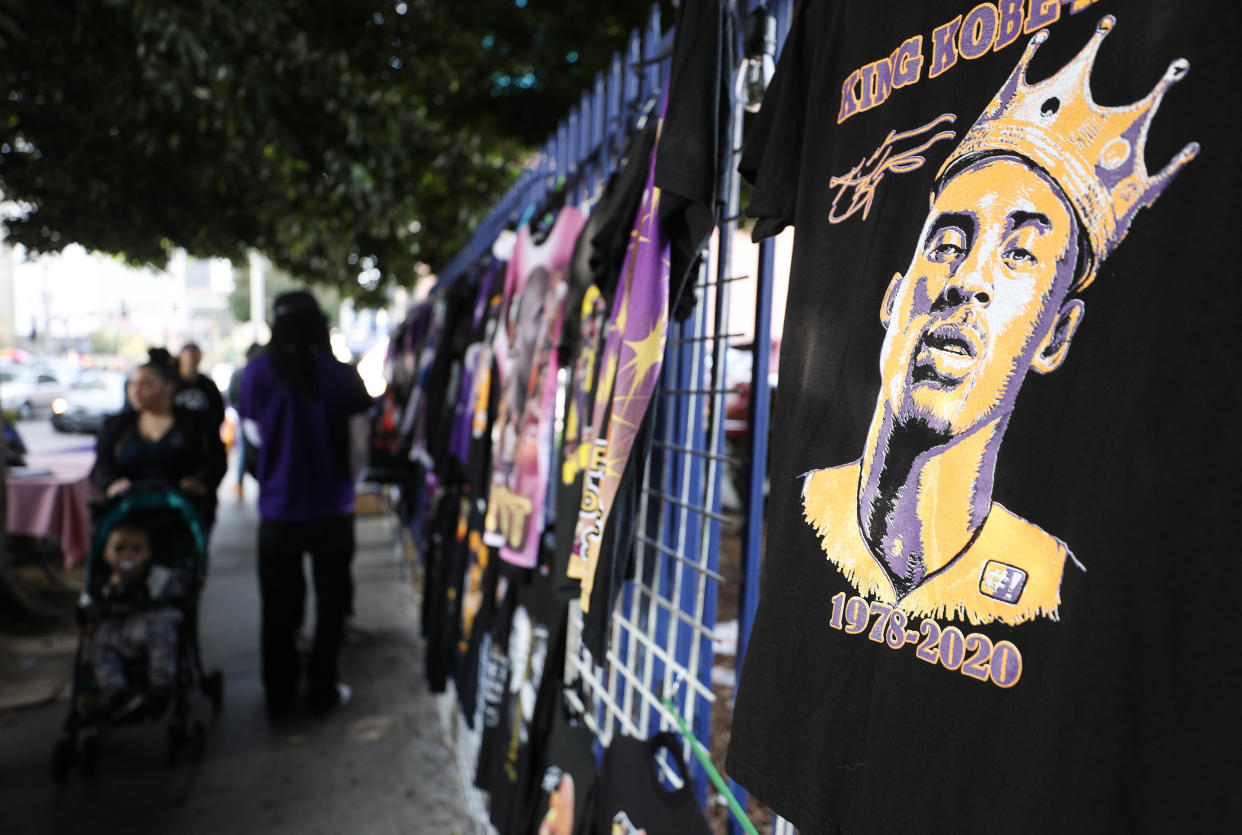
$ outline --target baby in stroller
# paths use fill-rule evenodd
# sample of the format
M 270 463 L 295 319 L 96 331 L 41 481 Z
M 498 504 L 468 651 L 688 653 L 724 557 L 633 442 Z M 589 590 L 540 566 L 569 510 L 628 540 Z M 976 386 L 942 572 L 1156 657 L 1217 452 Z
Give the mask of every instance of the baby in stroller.
M 203 750 L 206 724 L 195 716 L 193 693 L 199 690 L 218 715 L 224 698 L 224 677 L 220 671 L 204 671 L 197 632 L 199 603 L 206 576 L 206 543 L 199 515 L 189 498 L 176 489 L 145 484 L 95 507 L 95 532 L 86 568 L 85 588 L 77 609 L 81 630 L 74 664 L 73 691 L 62 737 L 53 748 L 52 775 L 60 782 L 76 767 L 87 777 L 95 773 L 101 730 L 167 716 L 166 758 L 173 763 L 184 753 L 197 760 Z
M 189 590 L 183 571 L 152 563 L 151 538 L 149 532 L 133 522 L 124 522 L 112 528 L 105 541 L 103 559 L 111 571 L 99 594 L 90 653 L 92 668 L 112 719 L 118 721 L 140 712 L 158 716 L 167 708 L 177 675 L 179 628 L 183 613 L 178 607 Z M 147 688 L 129 680 L 126 668 L 146 661 Z

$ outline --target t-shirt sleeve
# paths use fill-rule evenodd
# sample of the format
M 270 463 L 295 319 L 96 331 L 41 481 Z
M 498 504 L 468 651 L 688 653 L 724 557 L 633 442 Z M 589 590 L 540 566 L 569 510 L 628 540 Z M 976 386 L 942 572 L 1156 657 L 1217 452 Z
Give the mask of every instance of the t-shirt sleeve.
M 811 46 L 807 42 L 814 27 L 807 22 L 823 4 L 808 0 L 796 14 L 773 78 L 765 94 L 759 114 L 748 132 L 738 168 L 743 177 L 755 186 L 745 212 L 757 221 L 752 232 L 752 239 L 758 241 L 776 234 L 786 227 L 794 224 L 801 161 L 808 104 L 807 91 Z

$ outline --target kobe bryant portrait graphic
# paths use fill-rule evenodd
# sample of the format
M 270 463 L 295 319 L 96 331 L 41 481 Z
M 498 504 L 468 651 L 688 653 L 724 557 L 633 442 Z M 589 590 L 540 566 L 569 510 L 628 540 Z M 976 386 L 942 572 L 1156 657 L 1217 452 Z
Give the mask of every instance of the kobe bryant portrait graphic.
M 996 460 L 1026 372 L 1053 373 L 1064 363 L 1087 306 L 1081 295 L 1097 276 L 1102 262 L 1121 244 L 1138 209 L 1150 206 L 1199 149 L 1191 142 L 1156 175 L 1149 175 L 1143 158 L 1148 129 L 1167 90 L 1188 72 L 1187 60 L 1174 60 L 1153 90 L 1138 103 L 1118 108 L 1097 106 L 1090 93 L 1090 75 L 1099 47 L 1116 22 L 1104 17 L 1081 52 L 1046 81 L 1029 85 L 1026 69 L 1048 30 L 1033 36 L 1013 72 L 939 170 L 933 182 L 930 207 L 908 267 L 889 282 L 878 314 L 885 333 L 879 360 L 881 384 L 861 457 L 851 463 L 805 473 L 802 492 L 803 513 L 828 557 L 862 595 L 893 605 L 910 615 L 1013 625 L 1039 618 L 1057 619 L 1063 569 L 1074 558 L 1068 544 L 992 500 Z

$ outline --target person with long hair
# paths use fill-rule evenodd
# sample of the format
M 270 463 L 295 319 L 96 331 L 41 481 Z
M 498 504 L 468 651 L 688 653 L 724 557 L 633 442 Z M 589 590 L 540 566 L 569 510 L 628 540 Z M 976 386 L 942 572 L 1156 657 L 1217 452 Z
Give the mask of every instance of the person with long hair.
M 312 712 L 321 715 L 347 702 L 351 690 L 339 679 L 337 664 L 351 593 L 350 564 L 354 549 L 354 485 L 365 459 L 366 413 L 372 403 L 355 368 L 332 357 L 327 321 L 315 298 L 305 291 L 292 291 L 276 297 L 271 339 L 265 351 L 246 365 L 237 404 L 245 437 L 257 452 L 256 475 L 259 485 L 258 567 L 262 609 L 261 624 L 262 673 L 269 719 L 278 719 L 294 710 L 302 673 L 297 641 L 305 606 L 304 554 L 310 553 L 316 604 L 315 633 L 306 669 L 306 700 Z
M 216 490 L 227 469 L 226 454 L 217 430 L 207 425 L 201 416 L 173 405 L 179 377 L 176 362 L 165 348 L 153 348 L 148 351 L 148 360 L 129 373 L 126 388 L 127 409 L 105 421 L 96 443 L 96 458 L 90 477 L 93 484 L 110 498 L 139 485 L 158 484 L 177 488 L 184 492 L 196 506 L 205 532 L 209 531 L 215 519 Z

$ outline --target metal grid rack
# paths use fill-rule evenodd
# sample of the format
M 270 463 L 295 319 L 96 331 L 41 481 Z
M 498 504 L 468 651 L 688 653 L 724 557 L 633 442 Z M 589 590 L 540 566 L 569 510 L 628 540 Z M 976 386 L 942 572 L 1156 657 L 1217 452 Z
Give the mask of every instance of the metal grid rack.
M 676 725 L 661 701 L 668 694 L 695 736 L 708 747 L 715 695 L 711 685 L 712 647 L 720 574 L 721 502 L 724 467 L 732 463 L 724 450 L 725 406 L 730 287 L 734 280 L 731 245 L 739 213 L 739 184 L 735 166 L 741 145 L 743 112 L 735 102 L 731 136 L 733 153 L 722 175 L 721 219 L 710 256 L 699 270 L 693 287 L 699 301 L 688 319 L 670 327 L 660 387 L 653 396 L 654 440 L 645 470 L 637 522 L 633 580 L 627 581 L 612 617 L 607 657 L 594 660 L 578 641 L 583 616 L 575 603 L 571 608 L 566 678 L 577 681 L 589 704 L 579 706 L 602 747 L 618 733 L 644 738 Z M 662 33 L 658 5 L 644 28 L 631 33 L 624 52 L 615 55 L 608 73 L 599 75 L 529 167 L 476 230 L 472 240 L 440 274 L 440 286 L 456 280 L 525 206 L 541 201 L 558 176 L 573 177 L 570 198 L 583 207 L 591 205 L 614 168 L 624 142 L 644 104 L 652 100 L 667 75 L 673 32 Z M 737 665 L 741 663 L 755 612 L 761 556 L 769 417 L 768 350 L 770 346 L 774 248 L 770 239 L 760 246 L 756 275 L 756 304 L 750 414 L 751 439 L 739 486 L 743 502 Z M 440 717 L 455 751 L 470 813 L 480 831 L 488 831 L 486 795 L 472 787 L 479 737 L 461 718 L 451 680 L 448 691 L 440 697 Z M 776 20 L 778 54 L 790 29 L 793 0 L 734 0 L 739 15 L 763 3 Z M 685 743 L 682 753 L 701 804 L 707 802 L 707 778 Z M 772 831 L 784 835 L 795 830 L 778 817 Z M 662 768 L 671 785 L 681 782 L 674 768 Z M 730 788 L 744 805 L 746 793 L 733 783 Z

